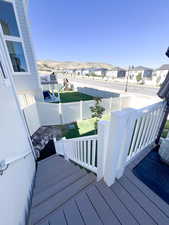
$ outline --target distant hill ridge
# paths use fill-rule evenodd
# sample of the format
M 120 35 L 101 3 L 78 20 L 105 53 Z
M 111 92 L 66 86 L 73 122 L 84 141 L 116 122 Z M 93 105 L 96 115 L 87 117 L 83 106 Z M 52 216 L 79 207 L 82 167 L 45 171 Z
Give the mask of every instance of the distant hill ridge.
M 46 60 L 38 60 L 37 62 L 38 70 L 41 71 L 50 71 L 60 69 L 74 69 L 97 68 L 112 69 L 113 67 L 113 65 L 105 63 L 99 62 L 80 62 L 66 61 L 60 62 L 62 61 Z

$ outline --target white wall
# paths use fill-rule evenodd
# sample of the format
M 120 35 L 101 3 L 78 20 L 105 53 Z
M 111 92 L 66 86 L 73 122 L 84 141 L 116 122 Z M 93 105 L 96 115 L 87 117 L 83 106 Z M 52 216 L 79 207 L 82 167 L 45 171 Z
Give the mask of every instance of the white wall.
M 25 223 L 25 216 L 27 215 L 28 205 L 28 200 L 30 196 L 31 188 L 34 176 L 35 170 L 35 165 L 34 160 L 32 155 L 29 155 L 29 156 L 10 165 L 9 167 L 0 178 L 0 213 L 1 217 L 0 221 L 0 225 L 24 225 Z
M 35 169 L 35 163 L 34 159 L 32 155 L 31 148 L 30 144 L 28 140 L 28 134 L 26 131 L 16 100 L 14 96 L 14 93 L 11 87 L 2 86 L 0 89 L 0 104 L 1 108 L 0 125 L 0 160 L 12 161 L 18 157 L 27 153 L 30 153 L 30 155 L 24 159 L 19 160 L 9 165 L 7 169 L 1 177 L 0 175 L 0 225 L 15 225 L 24 224 L 25 217 L 25 213 L 28 207 L 28 200 L 30 195 L 31 187 L 34 175 Z

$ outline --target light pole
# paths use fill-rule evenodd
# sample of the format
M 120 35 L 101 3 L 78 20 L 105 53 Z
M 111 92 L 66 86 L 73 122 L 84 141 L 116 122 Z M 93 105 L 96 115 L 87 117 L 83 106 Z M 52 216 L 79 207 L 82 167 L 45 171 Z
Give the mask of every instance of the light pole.
M 125 92 L 127 92 L 128 88 L 128 81 L 130 69 L 130 65 L 129 64 L 127 77 L 125 88 Z

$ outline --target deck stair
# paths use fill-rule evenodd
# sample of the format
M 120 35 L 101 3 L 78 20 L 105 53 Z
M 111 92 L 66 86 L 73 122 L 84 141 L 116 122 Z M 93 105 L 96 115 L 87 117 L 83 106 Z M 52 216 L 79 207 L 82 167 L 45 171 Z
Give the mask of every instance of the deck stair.
M 52 156 L 38 163 L 34 193 L 30 215 L 29 225 L 156 225 L 158 224 L 169 225 L 169 206 L 145 185 L 133 175 L 132 169 L 144 158 L 147 153 L 144 151 L 142 155 L 127 166 L 125 174 L 110 187 L 109 187 L 102 181 L 96 183 L 96 176 L 92 173 L 85 170 L 59 156 Z
M 79 166 L 65 160 L 61 157 L 56 155 L 48 158 L 38 163 L 38 167 L 36 175 L 35 186 L 33 194 L 32 205 L 30 216 L 30 225 L 38 224 L 42 219 L 50 214 L 57 209 L 74 196 L 80 192 L 81 192 L 86 188 L 91 185 L 96 181 L 96 176 L 92 173 L 80 168 Z

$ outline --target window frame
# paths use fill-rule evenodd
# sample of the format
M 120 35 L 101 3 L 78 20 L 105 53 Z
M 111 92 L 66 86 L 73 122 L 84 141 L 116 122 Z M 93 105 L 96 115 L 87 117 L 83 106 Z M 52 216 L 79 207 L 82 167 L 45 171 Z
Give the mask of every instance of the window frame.
M 11 3 L 13 7 L 14 11 L 15 19 L 16 17 L 16 22 L 18 29 L 19 33 L 19 37 L 6 35 L 4 34 L 2 28 L 1 23 L 0 26 L 0 33 L 2 34 L 2 38 L 4 43 L 5 49 L 7 53 L 8 61 L 9 59 L 11 69 L 13 73 L 13 75 L 30 75 L 30 69 L 28 59 L 26 52 L 25 45 L 24 43 L 22 34 L 19 21 L 17 13 L 16 8 L 15 2 L 12 0 L 2 0 L 5 2 Z M 16 72 L 14 71 L 12 63 L 7 46 L 6 41 L 12 41 L 21 43 L 23 51 L 23 52 L 25 59 L 27 70 L 26 72 Z

